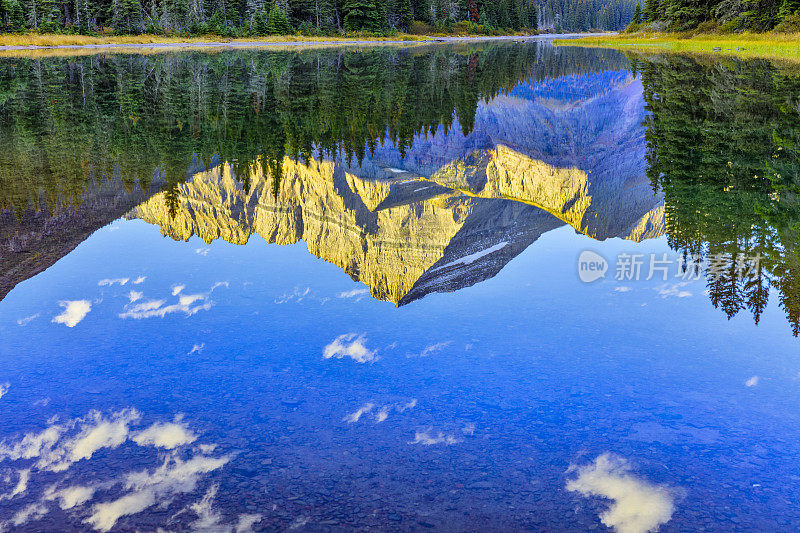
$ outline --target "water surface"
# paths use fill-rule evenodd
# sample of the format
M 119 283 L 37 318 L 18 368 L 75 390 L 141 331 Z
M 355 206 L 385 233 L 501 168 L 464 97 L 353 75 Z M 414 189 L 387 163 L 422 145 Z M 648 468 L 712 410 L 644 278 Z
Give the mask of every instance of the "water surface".
M 612 51 L 505 42 L 372 50 L 248 51 L 0 60 L 0 530 L 13 531 L 443 530 L 792 531 L 799 527 L 800 261 L 796 246 L 800 220 L 797 201 L 800 70 L 768 61 L 625 55 Z

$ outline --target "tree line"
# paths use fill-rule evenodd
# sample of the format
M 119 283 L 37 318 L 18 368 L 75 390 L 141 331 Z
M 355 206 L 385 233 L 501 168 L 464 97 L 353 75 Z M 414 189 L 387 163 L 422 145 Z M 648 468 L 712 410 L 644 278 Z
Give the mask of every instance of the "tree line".
M 645 24 L 649 29 L 659 31 L 682 31 L 698 28 L 704 31 L 723 31 L 730 32 L 747 30 L 763 32 L 775 29 L 786 31 L 800 31 L 800 0 L 705 0 L 701 2 L 694 0 L 644 0 L 643 5 L 638 4 L 632 20 L 635 29 Z
M 624 29 L 632 20 L 636 5 L 638 5 L 635 0 L 544 0 L 538 8 L 540 14 L 539 27 L 546 28 L 553 28 L 554 32 L 569 31 L 579 32 L 597 29 L 612 30 L 616 31 Z
M 112 32 L 119 34 L 154 34 L 187 35 L 214 34 L 229 37 L 241 37 L 282 34 L 329 35 L 344 32 L 365 32 L 373 34 L 389 34 L 399 31 L 418 33 L 449 31 L 480 33 L 497 33 L 545 28 L 567 31 L 598 29 L 621 29 L 631 21 L 635 0 L 501 0 L 0 0 L 0 32 L 36 31 L 90 34 Z
M 151 33 L 156 34 L 198 34 L 213 33 L 225 36 L 253 36 L 273 34 L 287 34 L 296 32 L 326 34 L 344 31 L 380 33 L 411 30 L 414 21 L 421 21 L 441 30 L 460 22 L 491 28 L 514 30 L 536 29 L 537 11 L 535 3 L 529 0 L 226 0 L 0 0 L 0 18 L 6 31 L 20 31 L 31 29 L 43 31 L 89 33 L 110 29 L 119 34 Z

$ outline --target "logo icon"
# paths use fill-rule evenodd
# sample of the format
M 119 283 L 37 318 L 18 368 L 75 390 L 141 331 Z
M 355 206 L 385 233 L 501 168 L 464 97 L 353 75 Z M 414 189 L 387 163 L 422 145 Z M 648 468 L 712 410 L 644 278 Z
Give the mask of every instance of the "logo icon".
M 604 277 L 608 269 L 608 264 L 605 258 L 597 253 L 589 250 L 585 250 L 580 255 L 578 259 L 578 275 L 582 282 L 590 283 Z

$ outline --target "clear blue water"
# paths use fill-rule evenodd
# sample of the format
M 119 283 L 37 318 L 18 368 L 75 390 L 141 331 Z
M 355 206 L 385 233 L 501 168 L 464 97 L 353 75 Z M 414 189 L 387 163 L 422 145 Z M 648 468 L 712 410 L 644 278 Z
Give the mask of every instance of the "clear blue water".
M 391 143 L 349 170 L 354 175 L 407 187 L 390 167 L 445 186 L 424 169 L 486 145 L 503 145 L 561 169 L 569 157 L 596 170 L 590 179 L 610 181 L 591 195 L 599 215 L 583 218 L 602 227 L 592 239 L 544 209 L 514 200 L 475 198 L 470 208 L 479 229 L 441 252 L 438 233 L 454 216 L 403 234 L 432 209 L 448 209 L 438 188 L 429 198 L 401 189 L 402 199 L 360 236 L 365 252 L 359 265 L 334 264 L 350 243 L 332 224 L 313 234 L 310 201 L 301 208 L 306 231 L 299 242 L 280 245 L 264 219 L 269 192 L 261 196 L 261 211 L 226 200 L 207 209 L 198 199 L 205 183 L 223 183 L 224 165 L 178 184 L 178 216 L 155 212 L 165 202 L 158 194 L 146 201 L 152 206 L 105 223 L 47 269 L 15 285 L 0 303 L 0 530 L 39 531 L 331 530 L 486 531 L 792 531 L 800 527 L 800 431 L 798 346 L 775 288 L 757 324 L 746 312 L 729 319 L 709 298 L 706 277 L 616 281 L 614 261 L 621 253 L 678 257 L 669 240 L 672 226 L 639 239 L 619 237 L 625 229 L 609 230 L 637 204 L 626 195 L 642 183 L 645 149 L 641 82 L 615 64 L 612 71 L 549 77 L 542 87 L 533 80 L 478 105 L 472 138 L 457 130 L 424 139 L 406 167 Z M 440 251 L 423 270 L 435 288 L 400 305 L 374 297 L 377 273 L 414 271 L 414 253 L 392 255 L 393 247 L 418 249 L 425 244 Z M 587 284 L 578 277 L 578 256 L 589 249 L 611 263 L 605 277 Z M 196 221 L 191 233 L 219 233 L 224 238 L 175 240 L 161 233 L 185 236 L 186 220 Z M 233 226 L 253 231 L 245 245 L 225 241 Z M 319 196 L 322 212 L 340 216 L 335 196 Z M 303 185 L 297 169 L 287 162 L 283 184 Z M 662 201 L 650 192 L 637 212 L 635 220 Z M 631 170 L 626 182 L 612 178 Z

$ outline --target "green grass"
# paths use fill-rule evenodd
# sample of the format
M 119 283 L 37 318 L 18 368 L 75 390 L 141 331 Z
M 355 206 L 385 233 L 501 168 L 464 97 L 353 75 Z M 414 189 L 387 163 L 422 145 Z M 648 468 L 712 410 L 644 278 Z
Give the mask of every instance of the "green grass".
M 742 57 L 754 57 L 800 61 L 800 33 L 774 33 L 710 34 L 694 35 L 687 33 L 648 33 L 641 32 L 606 36 L 596 36 L 570 40 L 556 40 L 554 44 L 564 46 L 573 45 L 650 52 L 662 52 L 719 55 Z

